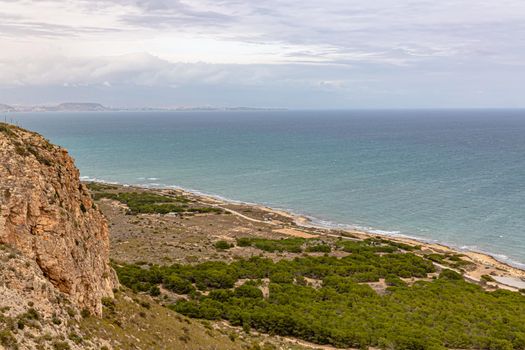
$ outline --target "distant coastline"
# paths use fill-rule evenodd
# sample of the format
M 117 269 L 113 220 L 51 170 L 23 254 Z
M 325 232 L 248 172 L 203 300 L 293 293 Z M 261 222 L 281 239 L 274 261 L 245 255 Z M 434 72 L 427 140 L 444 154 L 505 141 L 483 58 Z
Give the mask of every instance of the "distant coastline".
M 0 103 L 0 113 L 34 112 L 98 112 L 139 111 L 155 111 L 159 112 L 166 111 L 274 111 L 285 111 L 285 108 L 246 107 L 242 106 L 226 107 L 204 106 L 191 106 L 169 107 L 144 107 L 136 108 L 114 107 L 108 107 L 98 103 L 91 103 L 67 102 L 54 105 L 10 105 Z

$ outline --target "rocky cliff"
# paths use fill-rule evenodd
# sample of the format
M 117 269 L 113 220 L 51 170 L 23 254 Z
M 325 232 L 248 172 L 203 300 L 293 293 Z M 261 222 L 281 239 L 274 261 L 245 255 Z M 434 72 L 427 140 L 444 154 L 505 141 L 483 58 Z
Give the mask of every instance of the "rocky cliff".
M 94 204 L 86 188 L 79 180 L 79 172 L 65 149 L 51 144 L 40 135 L 9 125 L 0 123 L 0 243 L 8 246 L 14 249 L 25 258 L 35 263 L 52 286 L 65 295 L 78 308 L 86 309 L 99 316 L 102 311 L 101 298 L 114 296 L 112 290 L 118 283 L 114 273 L 109 264 L 109 251 L 108 228 L 105 218 Z

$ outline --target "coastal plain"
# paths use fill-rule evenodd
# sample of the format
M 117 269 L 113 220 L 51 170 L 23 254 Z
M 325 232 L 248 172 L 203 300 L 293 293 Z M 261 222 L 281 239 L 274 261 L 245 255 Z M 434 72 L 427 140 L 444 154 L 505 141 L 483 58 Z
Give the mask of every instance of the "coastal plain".
M 460 251 L 441 245 L 399 237 L 387 237 L 358 231 L 329 229 L 315 226 L 306 218 L 259 205 L 228 201 L 179 189 L 151 188 L 99 183 L 87 183 L 98 206 L 108 219 L 110 230 L 110 256 L 124 292 L 143 297 L 189 319 L 196 319 L 218 334 L 226 335 L 246 349 L 290 349 L 294 348 L 343 349 L 438 349 L 461 348 L 484 349 L 521 349 L 525 344 L 525 335 L 520 325 L 524 312 L 524 272 L 484 254 Z
M 155 214 L 129 215 L 128 207 L 120 201 L 101 197 L 98 201 L 100 208 L 108 219 L 110 227 L 111 257 L 116 261 L 129 263 L 144 262 L 157 264 L 180 263 L 195 263 L 209 261 L 233 261 L 237 258 L 247 258 L 259 255 L 262 251 L 253 247 L 236 247 L 226 250 L 217 250 L 214 245 L 218 241 L 225 240 L 233 245 L 238 237 L 256 237 L 270 239 L 280 239 L 293 237 L 308 239 L 316 238 L 328 242 L 335 242 L 339 240 L 363 240 L 375 237 L 418 247 L 416 254 L 423 256 L 434 254 L 446 254 L 459 255 L 464 263 L 462 269 L 465 278 L 475 283 L 483 284 L 484 288 L 491 290 L 502 288 L 514 291 L 521 289 L 525 280 L 525 271 L 502 262 L 487 254 L 469 251 L 460 251 L 441 244 L 424 242 L 404 237 L 380 236 L 362 231 L 331 229 L 314 226 L 307 218 L 260 205 L 228 201 L 179 189 L 156 189 L 133 186 L 97 183 L 88 183 L 97 199 L 97 193 L 151 193 L 174 198 L 183 198 L 196 207 L 204 207 L 220 209 L 211 213 L 193 213 L 165 215 Z M 275 259 L 292 258 L 301 254 L 286 252 L 264 252 L 265 256 Z M 451 264 L 435 262 L 436 267 L 454 269 Z M 492 276 L 494 280 L 484 281 L 481 276 Z M 345 253 L 334 251 L 333 255 L 344 257 Z

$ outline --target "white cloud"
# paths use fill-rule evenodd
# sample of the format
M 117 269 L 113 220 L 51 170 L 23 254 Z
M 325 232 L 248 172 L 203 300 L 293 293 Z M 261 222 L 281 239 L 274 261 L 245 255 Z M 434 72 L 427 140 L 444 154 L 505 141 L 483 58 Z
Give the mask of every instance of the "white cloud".
M 109 89 L 118 86 L 181 87 L 190 85 L 244 87 L 264 86 L 270 90 L 306 87 L 313 96 L 320 90 L 333 93 L 334 97 L 387 91 L 398 83 L 404 86 L 406 104 L 420 96 L 422 75 L 429 80 L 426 89 L 457 80 L 468 95 L 468 87 L 482 82 L 484 91 L 489 91 L 506 79 L 524 78 L 525 3 L 520 0 L 456 0 L 426 1 L 404 0 L 396 1 L 328 0 L 321 2 L 310 0 L 263 0 L 259 1 L 225 0 L 102 0 L 94 1 L 82 0 L 62 1 L 0 0 L 0 87 L 7 88 L 21 86 L 103 86 Z M 399 96 L 399 91 L 392 91 L 392 96 Z

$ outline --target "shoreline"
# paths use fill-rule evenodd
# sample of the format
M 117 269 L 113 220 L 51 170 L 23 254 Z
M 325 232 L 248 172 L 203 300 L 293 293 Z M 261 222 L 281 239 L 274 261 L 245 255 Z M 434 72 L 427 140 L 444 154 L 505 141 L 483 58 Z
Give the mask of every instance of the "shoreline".
M 516 266 L 509 262 L 499 260 L 494 254 L 472 250 L 462 249 L 445 243 L 426 240 L 401 234 L 390 234 L 385 231 L 376 230 L 372 232 L 360 229 L 351 228 L 349 224 L 338 227 L 320 224 L 318 219 L 305 215 L 299 214 L 287 209 L 275 208 L 262 204 L 236 200 L 195 190 L 172 185 L 164 185 L 155 183 L 147 184 L 126 184 L 81 176 L 82 182 L 95 183 L 156 191 L 178 191 L 185 195 L 216 206 L 244 206 L 260 210 L 276 216 L 286 218 L 290 221 L 290 225 L 298 229 L 308 231 L 313 230 L 320 235 L 332 237 L 341 237 L 350 239 L 342 235 L 345 233 L 361 239 L 379 237 L 414 246 L 421 246 L 422 251 L 427 250 L 443 253 L 464 255 L 477 266 L 482 266 L 486 269 L 493 268 L 509 275 L 497 276 L 501 279 L 494 284 L 507 289 L 515 290 L 522 289 L 525 282 L 525 264 L 517 262 L 515 263 L 523 266 Z M 465 273 L 465 278 L 477 283 L 481 282 L 479 273 L 471 275 Z M 231 209 L 220 207 L 250 220 L 256 220 Z M 286 233 L 286 229 L 280 229 L 282 234 L 294 236 L 291 232 Z M 313 232 L 305 233 L 307 238 Z M 276 225 L 283 224 L 277 220 Z M 516 280 L 513 284 L 512 279 Z

